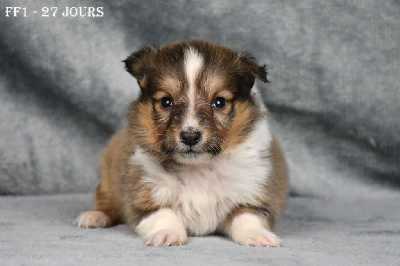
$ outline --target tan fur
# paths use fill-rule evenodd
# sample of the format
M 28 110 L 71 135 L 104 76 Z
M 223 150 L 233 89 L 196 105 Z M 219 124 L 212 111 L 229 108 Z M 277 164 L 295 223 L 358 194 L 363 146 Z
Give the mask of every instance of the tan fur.
M 272 160 L 273 170 L 272 177 L 267 185 L 267 191 L 264 195 L 263 201 L 268 203 L 272 206 L 272 210 L 276 213 L 274 213 L 275 218 L 273 223 L 269 224 L 269 229 L 271 229 L 278 218 L 280 217 L 285 206 L 288 194 L 288 172 L 286 163 L 281 149 L 278 142 L 274 138 L 271 146 L 270 157 Z
M 204 84 L 205 88 L 207 88 L 207 93 L 210 97 L 210 101 L 213 96 L 214 98 L 216 94 L 224 89 L 224 79 L 218 76 L 219 75 L 212 74 L 205 79 Z
M 176 61 L 174 65 L 167 65 L 175 58 L 185 58 L 179 51 L 195 46 L 201 58 L 207 51 L 220 59 L 209 73 L 206 64 L 199 69 L 198 79 L 203 78 L 204 83 L 193 79 L 190 86 L 196 88 L 196 101 L 192 102 L 192 108 L 200 121 L 208 124 L 201 129 L 205 140 L 221 141 L 222 150 L 220 155 L 215 153 L 215 158 L 220 158 L 222 165 L 229 161 L 229 152 L 244 143 L 257 125 L 265 125 L 265 130 L 269 130 L 267 124 L 262 122 L 266 112 L 249 93 L 256 77 L 266 82 L 265 69 L 256 65 L 253 59 L 240 53 L 236 54 L 227 48 L 207 43 L 195 42 L 177 43 L 157 49 L 145 49 L 134 54 L 127 59 L 127 70 L 136 77 L 143 93 L 138 100 L 131 104 L 128 117 L 128 126 L 113 137 L 103 152 L 100 164 L 100 178 L 92 211 L 81 214 L 76 221 L 77 226 L 89 228 L 106 227 L 122 222 L 146 239 L 149 245 L 177 245 L 186 243 L 187 233 L 183 227 L 188 208 L 184 210 L 181 205 L 174 205 L 175 200 L 181 200 L 179 192 L 174 194 L 163 189 L 173 190 L 175 185 L 160 187 L 161 182 L 172 183 L 183 189 L 190 180 L 182 180 L 182 173 L 190 176 L 192 169 L 197 169 L 197 178 L 207 178 L 203 173 L 225 173 L 220 165 L 204 164 L 196 167 L 176 161 L 163 151 L 162 143 L 170 145 L 179 138 L 180 129 L 179 119 L 183 118 L 186 113 L 180 113 L 188 110 L 184 91 L 188 89 L 184 74 L 180 75 L 177 71 L 181 69 Z M 212 190 L 214 201 L 203 200 L 214 206 L 218 223 L 214 231 L 224 233 L 241 245 L 279 246 L 281 242 L 270 230 L 281 215 L 285 204 L 288 190 L 286 164 L 278 142 L 273 138 L 264 151 L 254 151 L 266 157 L 256 157 L 256 164 L 265 160 L 265 167 L 260 169 L 266 169 L 265 175 L 255 176 L 247 188 L 251 195 L 246 198 L 247 202 L 242 204 L 229 197 L 241 195 L 243 179 L 236 181 L 239 185 L 225 195 Z M 152 160 L 159 175 L 156 179 L 134 160 L 136 154 L 144 160 Z M 227 100 L 225 108 L 213 110 L 211 102 L 214 97 L 223 97 Z M 174 97 L 174 109 L 162 108 L 159 103 L 162 97 Z M 229 176 L 223 176 L 215 179 L 220 185 L 229 180 Z M 221 208 L 217 205 L 226 203 L 233 204 L 226 208 Z M 152 76 L 156 69 L 165 74 Z M 207 232 L 207 223 L 198 231 Z M 254 138 L 262 140 L 263 136 L 258 133 Z M 197 222 L 190 215 L 190 224 Z M 207 206 L 199 209 L 204 212 L 208 210 Z M 265 139 L 269 139 L 269 132 L 265 132 Z M 237 91 L 240 82 L 243 91 Z M 235 152 L 240 159 L 241 150 Z M 206 167 L 218 168 L 214 172 Z M 192 200 L 187 190 L 185 196 Z M 246 231 L 241 230 L 242 225 L 246 225 Z M 177 198 L 164 197 L 171 194 Z M 240 194 L 234 189 L 240 187 Z M 146 158 L 139 154 L 146 153 Z M 258 185 L 261 179 L 263 186 Z M 150 73 L 145 71 L 151 67 Z M 238 100 L 233 99 L 238 94 Z
M 181 86 L 180 81 L 175 77 L 168 75 L 162 78 L 161 78 L 157 85 L 161 88 L 165 89 L 162 92 L 165 94 L 161 97 L 157 97 L 157 95 L 155 95 L 155 99 L 158 100 L 162 100 L 160 99 L 164 96 L 171 96 L 174 98 L 178 96 L 180 92 L 179 89 Z
M 233 147 L 243 141 L 246 136 L 239 133 L 243 131 L 250 121 L 259 119 L 262 115 L 262 112 L 253 106 L 250 105 L 246 102 L 238 102 L 235 104 L 236 114 L 237 114 L 234 119 L 231 128 L 223 133 L 226 137 L 226 142 L 229 147 Z
M 152 107 L 151 103 L 138 103 L 137 110 L 135 107 L 135 112 L 137 112 L 137 119 L 134 127 L 141 127 L 139 128 L 144 131 L 143 133 L 143 137 L 142 141 L 146 143 L 150 144 L 150 148 L 154 150 L 160 151 L 161 148 L 159 140 L 162 133 L 163 126 L 157 127 L 152 123 L 152 119 L 151 115 L 152 111 Z M 137 128 L 133 128 L 132 130 L 138 130 Z

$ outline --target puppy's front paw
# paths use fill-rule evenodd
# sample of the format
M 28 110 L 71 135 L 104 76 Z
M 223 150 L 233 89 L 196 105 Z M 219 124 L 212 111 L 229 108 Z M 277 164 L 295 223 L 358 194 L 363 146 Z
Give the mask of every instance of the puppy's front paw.
M 176 231 L 168 229 L 164 229 L 157 232 L 150 236 L 150 237 L 146 244 L 148 246 L 166 246 L 181 245 L 186 244 L 187 240 L 187 235 L 185 231 Z
M 248 230 L 237 233 L 233 238 L 233 240 L 239 244 L 247 246 L 263 246 L 276 247 L 280 247 L 282 244 L 281 240 L 274 234 L 266 229 L 259 229 L 255 230 Z
M 88 211 L 83 213 L 78 216 L 74 223 L 74 225 L 82 228 L 103 228 L 108 226 L 111 224 L 111 220 L 109 216 L 108 216 L 104 213 L 100 211 L 92 210 L 94 211 Z

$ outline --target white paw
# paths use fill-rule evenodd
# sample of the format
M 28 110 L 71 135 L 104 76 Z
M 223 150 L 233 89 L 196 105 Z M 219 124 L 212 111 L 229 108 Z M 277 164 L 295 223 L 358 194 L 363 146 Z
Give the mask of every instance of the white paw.
M 237 233 L 233 239 L 233 240 L 239 244 L 246 246 L 259 246 L 278 247 L 282 246 L 282 243 L 280 239 L 274 234 L 266 229 L 259 229 L 255 230 L 248 230 Z
M 187 235 L 185 231 L 177 231 L 166 229 L 157 232 L 150 236 L 149 239 L 146 244 L 148 246 L 173 246 L 186 244 L 187 240 Z
M 104 213 L 103 212 L 94 210 L 95 211 L 88 211 L 83 213 L 78 216 L 74 223 L 74 225 L 82 228 L 103 228 L 108 226 L 111 224 L 111 220 L 109 216 L 108 216 Z

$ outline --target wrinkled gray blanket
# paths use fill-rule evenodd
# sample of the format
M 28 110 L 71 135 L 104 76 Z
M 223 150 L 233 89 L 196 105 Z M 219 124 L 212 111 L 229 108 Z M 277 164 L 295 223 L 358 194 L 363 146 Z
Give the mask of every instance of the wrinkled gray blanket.
M 12 198 L 4 197 L 0 202 L 0 265 L 194 265 L 217 265 L 325 265 L 400 265 L 400 233 L 400 196 L 385 196 L 378 199 L 361 198 L 348 200 L 334 200 L 307 198 L 290 198 L 284 215 L 274 230 L 281 238 L 284 244 L 283 248 L 260 248 L 240 246 L 221 236 L 189 237 L 187 245 L 176 247 L 148 247 L 143 240 L 133 234 L 126 225 L 121 225 L 105 229 L 84 229 L 71 226 L 76 214 L 89 208 L 93 195 L 74 195 L 32 196 Z
M 365 215 L 363 210 L 380 209 L 379 217 L 389 223 L 394 199 L 399 199 L 400 175 L 400 2 L 396 0 L 388 1 L 320 1 L 316 0 L 296 1 L 241 1 L 237 0 L 161 1 L 2 1 L 0 24 L 0 195 L 29 195 L 92 192 L 97 180 L 97 167 L 101 150 L 113 132 L 124 126 L 127 106 L 138 94 L 137 82 L 125 71 L 121 60 L 143 45 L 160 44 L 178 40 L 201 39 L 215 42 L 252 53 L 260 62 L 268 65 L 270 84 L 258 84 L 269 110 L 270 123 L 285 152 L 290 170 L 292 204 L 288 211 L 302 212 L 297 207 L 303 196 L 324 202 L 330 199 L 350 201 L 364 206 L 364 198 L 371 208 L 361 208 L 359 212 L 344 212 L 341 217 Z M 36 228 L 46 228 L 40 223 L 60 213 L 49 210 L 48 215 L 34 215 L 35 222 L 27 223 L 28 228 L 12 235 L 0 233 L 0 257 L 7 258 L 14 246 L 33 244 L 24 241 L 31 237 Z M 19 198 L 0 197 L 1 206 L 6 206 L 0 220 L 0 226 L 14 223 L 24 203 L 39 210 L 42 206 Z M 318 231 L 328 238 L 320 239 L 317 234 L 293 235 L 294 238 L 315 237 L 315 241 L 328 246 L 330 237 L 335 233 L 339 234 L 347 219 L 332 219 L 334 226 L 319 220 Z M 62 12 L 68 7 L 102 7 L 103 17 L 63 17 Z M 382 245 L 393 244 L 393 235 L 398 239 L 400 227 L 387 229 L 384 222 L 374 224 L 374 229 L 387 233 L 388 240 L 379 242 L 380 232 L 361 241 L 378 242 Z M 224 252 L 235 254 L 236 246 L 218 238 L 207 238 L 198 242 L 212 250 L 222 246 Z M 45 249 L 59 248 L 63 245 L 58 236 L 43 238 Z M 291 216 L 280 230 L 295 232 L 298 222 Z M 79 200 L 68 200 L 68 204 L 90 206 L 90 198 L 78 196 Z M 125 229 L 106 232 L 115 235 L 109 239 L 127 238 Z M 60 228 L 70 234 L 65 236 L 69 241 L 80 230 Z M 81 249 L 93 250 L 93 258 L 100 256 L 88 241 Z M 102 232 L 90 231 L 94 243 L 101 237 Z M 55 197 L 28 198 L 43 203 Z M 24 255 L 6 261 L 22 264 Z M 300 223 L 308 223 L 307 215 L 312 213 L 302 213 Z M 26 249 L 25 257 L 36 256 L 34 250 Z M 362 254 L 373 257 L 373 249 L 365 249 Z M 84 208 L 77 208 L 76 213 L 68 212 L 68 220 Z M 302 242 L 297 238 L 293 243 L 300 250 Z M 54 227 L 49 233 L 57 232 L 57 223 L 50 223 Z M 26 7 L 14 15 L 15 7 Z M 141 256 L 152 256 L 140 248 Z M 332 205 L 327 204 L 327 209 L 318 207 L 328 213 Z M 305 252 L 316 247 L 310 244 Z M 391 262 L 389 252 L 385 262 Z M 169 257 L 175 249 L 168 250 Z

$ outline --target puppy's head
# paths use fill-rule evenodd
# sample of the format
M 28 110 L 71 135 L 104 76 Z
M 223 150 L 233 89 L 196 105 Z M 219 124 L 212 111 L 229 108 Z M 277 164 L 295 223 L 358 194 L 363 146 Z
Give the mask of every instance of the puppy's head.
M 260 67 L 252 56 L 247 54 L 233 51 L 229 48 L 201 41 L 188 41 L 170 44 L 159 48 L 146 47 L 132 54 L 125 60 L 126 70 L 136 78 L 141 90 L 138 100 L 132 103 L 129 116 L 130 127 L 138 142 L 143 148 L 181 163 L 201 163 L 229 150 L 243 141 L 253 128 L 255 123 L 261 116 L 261 111 L 252 97 L 250 93 L 256 78 L 267 82 L 265 65 Z

